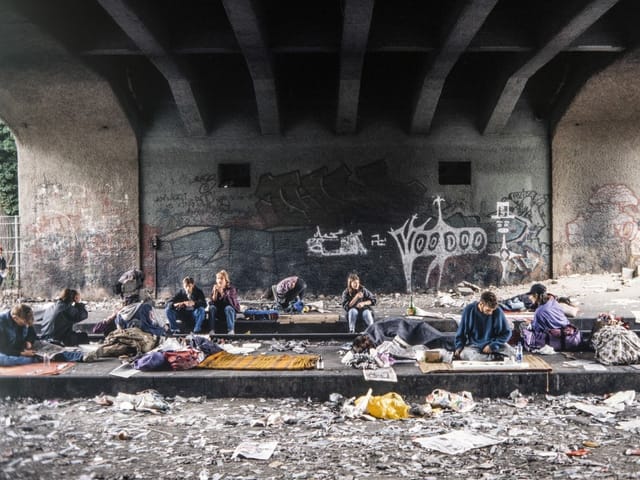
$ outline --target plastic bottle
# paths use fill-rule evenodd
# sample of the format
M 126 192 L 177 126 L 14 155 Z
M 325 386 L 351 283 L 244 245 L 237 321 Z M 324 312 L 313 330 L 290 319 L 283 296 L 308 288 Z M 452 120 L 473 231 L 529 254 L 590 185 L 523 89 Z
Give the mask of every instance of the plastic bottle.
M 516 363 L 522 363 L 523 359 L 523 348 L 521 343 L 518 343 L 515 348 L 516 350 L 516 355 L 515 359 Z

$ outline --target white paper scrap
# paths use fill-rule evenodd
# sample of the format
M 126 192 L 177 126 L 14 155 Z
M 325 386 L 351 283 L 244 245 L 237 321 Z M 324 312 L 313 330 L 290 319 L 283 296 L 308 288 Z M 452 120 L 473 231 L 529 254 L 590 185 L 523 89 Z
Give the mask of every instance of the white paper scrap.
M 269 442 L 243 442 L 237 446 L 232 456 L 232 459 L 239 457 L 254 459 L 265 460 L 270 458 L 275 450 L 278 442 L 274 441 Z
M 369 369 L 363 369 L 363 373 L 365 381 L 376 381 L 397 382 L 397 377 L 395 372 L 392 367 L 385 367 L 387 368 Z
M 504 440 L 497 439 L 474 432 L 463 430 L 456 430 L 445 434 L 431 437 L 424 437 L 416 438 L 415 441 L 425 448 L 439 451 L 443 453 L 452 454 L 460 454 L 472 449 L 484 447 L 500 443 Z

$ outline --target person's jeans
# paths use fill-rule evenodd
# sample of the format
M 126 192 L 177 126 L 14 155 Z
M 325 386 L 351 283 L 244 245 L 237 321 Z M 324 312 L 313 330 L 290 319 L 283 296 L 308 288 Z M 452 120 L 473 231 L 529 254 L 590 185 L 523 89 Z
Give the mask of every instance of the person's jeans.
M 199 307 L 192 310 L 181 310 L 179 311 L 181 315 L 189 315 L 193 317 L 194 323 L 194 332 L 199 332 L 203 322 L 205 315 L 205 310 L 203 307 Z M 168 305 L 165 309 L 165 313 L 168 321 L 172 330 L 179 330 L 177 322 L 178 312 L 172 305 Z
M 20 356 L 13 356 L 0 353 L 0 366 L 10 366 L 23 365 L 38 362 L 38 357 Z
M 224 314 L 228 332 L 234 331 L 235 324 L 236 312 L 232 306 L 228 305 L 224 307 Z M 209 316 L 210 330 L 213 331 L 215 330 L 215 322 L 218 312 L 218 308 L 214 305 L 209 305 Z
M 64 351 L 54 355 L 53 360 L 56 361 L 81 362 L 82 362 L 84 353 L 81 351 Z
M 0 353 L 0 366 L 11 366 L 24 365 L 39 362 L 41 361 L 39 357 L 33 356 L 34 357 L 26 356 L 13 356 Z M 52 360 L 57 361 L 78 362 L 82 362 L 83 356 L 83 351 L 64 351 L 58 353 L 53 356 Z
M 357 308 L 351 308 L 348 312 L 349 333 L 354 333 L 356 328 L 356 324 L 360 314 L 367 326 L 369 326 L 374 323 L 372 311 L 369 309 L 358 310 Z

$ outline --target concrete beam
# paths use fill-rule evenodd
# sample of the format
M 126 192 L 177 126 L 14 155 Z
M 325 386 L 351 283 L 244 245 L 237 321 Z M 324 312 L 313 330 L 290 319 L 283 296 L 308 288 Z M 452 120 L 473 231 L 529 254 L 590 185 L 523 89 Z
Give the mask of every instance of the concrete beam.
M 223 4 L 232 28 L 245 59 L 252 78 L 258 113 L 260 127 L 263 134 L 280 134 L 280 118 L 274 72 L 270 53 L 268 49 L 261 18 L 250 0 L 223 0 Z
M 336 127 L 336 133 L 340 134 L 355 133 L 357 126 L 357 119 L 362 69 L 367 46 L 373 11 L 374 0 L 347 0 L 344 5 L 344 11 L 340 57 L 339 88 Z
M 519 67 L 503 83 L 501 82 L 495 102 L 491 108 L 486 123 L 482 129 L 484 134 L 498 133 L 505 127 L 528 81 L 536 72 L 550 61 L 559 53 L 570 46 L 574 41 L 620 0 L 592 0 L 567 20 L 565 24 L 549 37 L 545 44 L 530 58 Z
M 157 68 L 166 79 L 176 104 L 180 116 L 187 132 L 191 136 L 201 136 L 206 134 L 206 128 L 202 112 L 195 95 L 194 89 L 187 73 L 188 68 L 170 53 L 169 46 L 164 44 L 158 28 L 153 26 L 153 18 L 149 11 L 142 15 L 125 0 L 97 0 L 105 10 Z
M 496 4 L 498 0 L 466 0 L 461 6 L 460 10 L 455 12 L 451 27 L 447 33 L 441 48 L 424 76 L 414 109 L 410 129 L 412 133 L 428 133 L 447 77 L 459 58 L 467 49 L 472 40 Z

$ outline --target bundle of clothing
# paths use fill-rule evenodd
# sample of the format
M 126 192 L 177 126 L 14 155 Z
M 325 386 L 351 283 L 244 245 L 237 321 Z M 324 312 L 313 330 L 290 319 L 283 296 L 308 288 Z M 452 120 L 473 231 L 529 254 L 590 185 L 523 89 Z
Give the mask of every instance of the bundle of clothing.
M 598 317 L 593 328 L 591 338 L 591 343 L 595 351 L 595 359 L 606 365 L 624 365 L 640 363 L 640 339 L 634 331 L 630 330 L 628 325 L 619 318 L 607 313 L 602 313 Z

